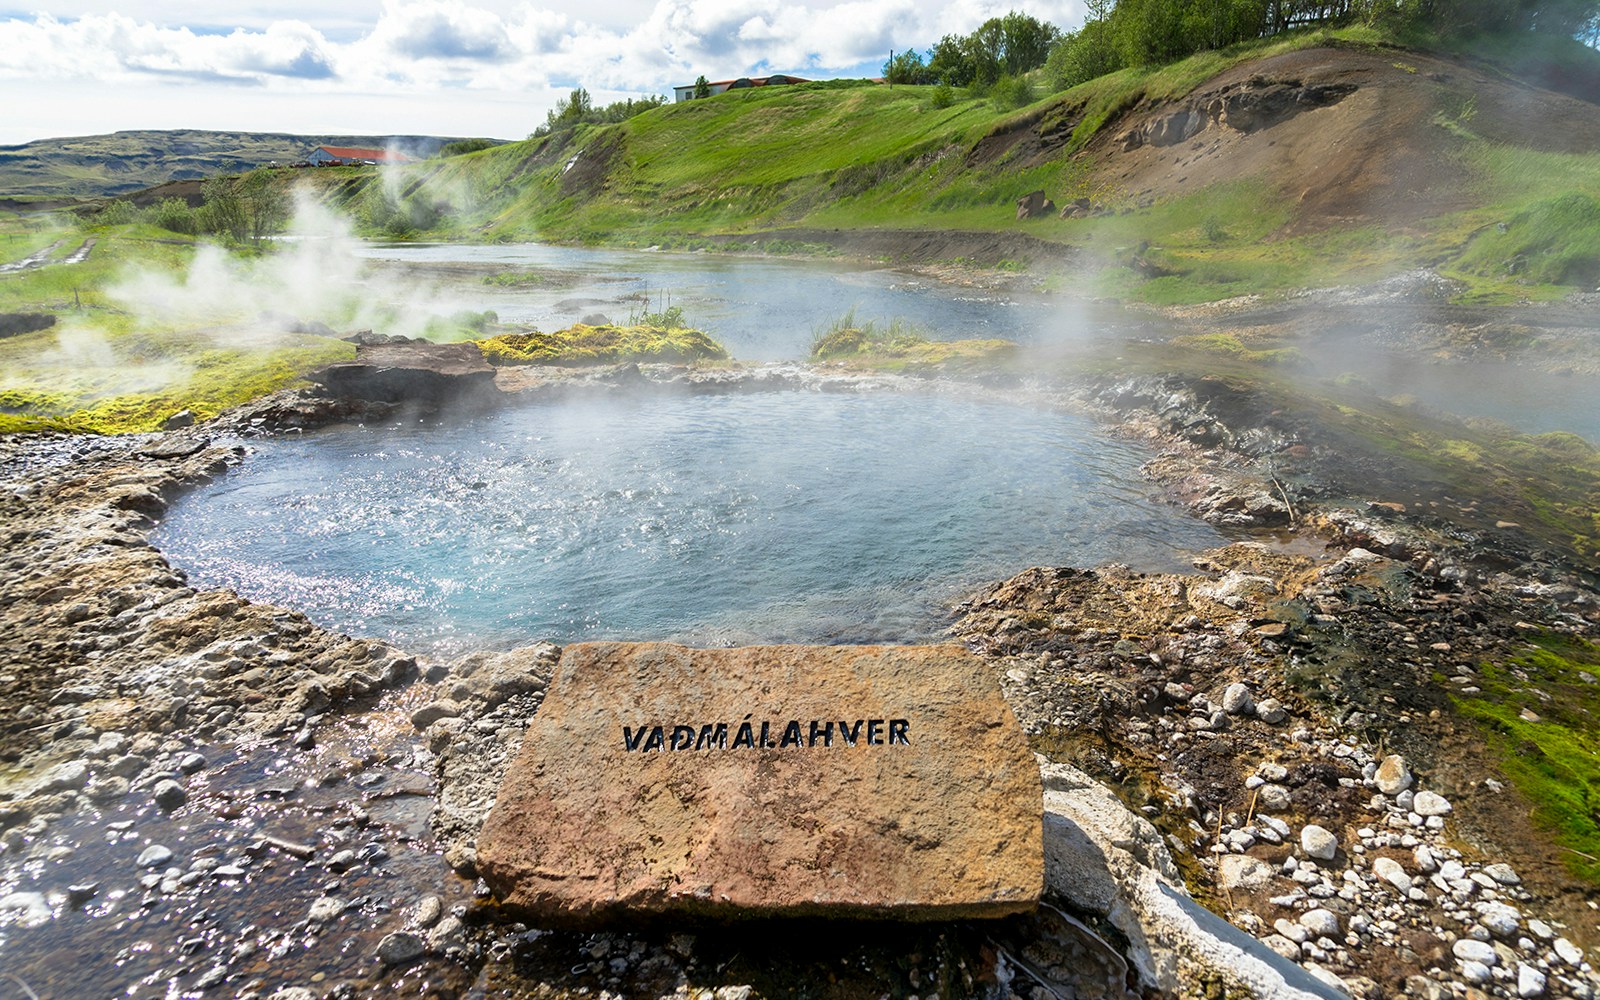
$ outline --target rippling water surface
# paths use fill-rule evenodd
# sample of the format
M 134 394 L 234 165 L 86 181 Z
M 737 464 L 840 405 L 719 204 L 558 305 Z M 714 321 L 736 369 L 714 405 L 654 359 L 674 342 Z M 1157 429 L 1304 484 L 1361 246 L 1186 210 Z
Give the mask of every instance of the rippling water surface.
M 1083 418 L 1003 404 L 916 395 L 785 392 L 707 397 L 670 396 L 521 406 L 454 423 L 327 431 L 300 440 L 265 441 L 241 468 L 178 502 L 156 540 L 198 586 L 221 586 L 300 609 L 325 625 L 435 651 L 593 638 L 736 642 L 922 641 L 940 634 L 949 604 L 971 586 L 1037 564 L 1090 564 L 1113 559 L 1152 568 L 1176 564 L 1184 552 L 1220 541 L 1211 528 L 1154 499 L 1136 471 L 1145 454 L 1101 435 Z

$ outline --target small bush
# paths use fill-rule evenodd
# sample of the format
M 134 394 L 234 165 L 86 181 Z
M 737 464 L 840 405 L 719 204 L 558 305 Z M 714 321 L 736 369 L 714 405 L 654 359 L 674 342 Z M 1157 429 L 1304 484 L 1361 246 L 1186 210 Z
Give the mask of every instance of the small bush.
M 955 100 L 955 93 L 953 88 L 947 83 L 940 82 L 934 89 L 930 97 L 930 103 L 934 109 L 943 109 L 951 107 Z
M 1034 102 L 1033 86 L 1024 77 L 1003 76 L 992 86 L 991 97 L 996 107 L 1002 110 L 1014 110 L 1024 107 Z

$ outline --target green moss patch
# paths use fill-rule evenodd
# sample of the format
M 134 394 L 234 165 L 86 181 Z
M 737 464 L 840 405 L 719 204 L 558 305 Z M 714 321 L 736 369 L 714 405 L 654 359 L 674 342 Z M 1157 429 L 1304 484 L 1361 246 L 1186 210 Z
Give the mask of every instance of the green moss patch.
M 683 363 L 701 361 L 727 360 L 729 356 L 724 348 L 702 331 L 685 328 L 666 328 L 645 325 L 631 326 L 600 325 L 592 326 L 580 323 L 561 331 L 506 334 L 475 341 L 486 360 L 493 365 L 562 364 L 602 364 L 635 361 Z
M 819 361 L 846 361 L 858 366 L 890 371 L 934 368 L 947 369 L 971 369 L 992 367 L 1013 357 L 1019 348 L 1013 341 L 999 339 L 943 341 L 930 340 L 908 325 L 897 320 L 884 327 L 870 321 L 858 325 L 852 312 L 818 333 L 813 343 L 812 358 Z
M 1563 860 L 1574 875 L 1600 885 L 1600 647 L 1581 639 L 1555 633 L 1537 636 L 1525 654 L 1505 663 L 1481 664 L 1478 696 L 1452 699 L 1460 713 L 1481 724 L 1505 774 L 1534 807 L 1533 818 L 1565 848 Z

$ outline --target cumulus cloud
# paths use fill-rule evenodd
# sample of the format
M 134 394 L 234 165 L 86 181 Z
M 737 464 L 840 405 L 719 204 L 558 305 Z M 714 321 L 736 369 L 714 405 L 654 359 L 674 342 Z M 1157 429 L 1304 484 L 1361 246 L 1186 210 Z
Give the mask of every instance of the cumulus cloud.
M 552 95 L 581 84 L 600 96 L 666 92 L 702 73 L 715 79 L 769 71 L 821 76 L 875 66 L 892 49 L 925 48 L 943 34 L 964 32 L 1016 6 L 1014 0 L 947 0 L 938 6 L 907 0 L 719 0 L 656 0 L 628 25 L 585 19 L 582 5 L 564 0 L 385 0 L 376 18 L 357 32 L 348 31 L 349 10 L 330 8 L 329 21 L 279 20 L 222 33 L 105 12 L 75 18 L 45 14 L 0 19 L 0 87 L 9 79 L 32 87 L 53 79 L 128 84 L 153 80 L 254 84 L 258 90 L 296 95 L 426 95 L 461 90 L 501 96 L 524 95 L 531 104 L 553 103 Z M 1042 0 L 1027 9 L 1066 28 L 1082 21 L 1081 0 Z

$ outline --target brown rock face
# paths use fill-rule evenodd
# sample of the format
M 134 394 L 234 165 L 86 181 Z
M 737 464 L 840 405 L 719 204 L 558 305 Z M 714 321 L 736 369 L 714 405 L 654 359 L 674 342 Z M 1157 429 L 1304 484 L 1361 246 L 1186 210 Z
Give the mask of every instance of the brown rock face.
M 568 646 L 478 840 L 478 869 L 506 905 L 544 922 L 592 923 L 623 914 L 689 912 L 711 916 L 825 916 L 940 919 L 1000 916 L 1034 907 L 1043 881 L 1040 778 L 1026 741 L 987 666 L 960 647 L 757 647 L 702 651 L 669 644 L 597 643 Z

